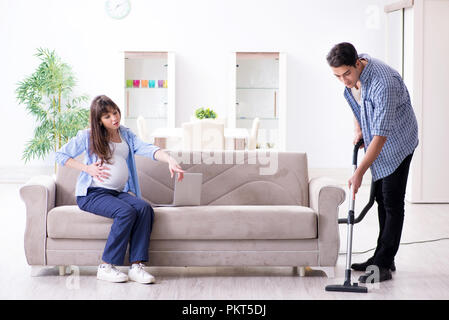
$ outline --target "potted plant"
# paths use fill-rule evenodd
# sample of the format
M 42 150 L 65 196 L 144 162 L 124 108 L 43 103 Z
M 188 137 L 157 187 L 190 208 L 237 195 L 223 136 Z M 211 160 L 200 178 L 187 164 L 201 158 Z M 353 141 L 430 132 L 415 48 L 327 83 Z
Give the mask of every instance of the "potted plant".
M 199 119 L 214 119 L 218 116 L 217 115 L 212 109 L 208 108 L 205 109 L 201 107 L 201 108 L 196 109 L 195 114 L 196 118 Z
M 35 54 L 41 61 L 35 72 L 25 79 L 19 82 L 16 90 L 17 98 L 19 104 L 24 104 L 27 111 L 36 118 L 36 127 L 34 131 L 34 137 L 29 141 L 26 144 L 22 157 L 25 163 L 34 158 L 39 158 L 43 159 L 51 152 L 57 150 L 71 138 L 76 135 L 79 130 L 87 127 L 89 119 L 89 110 L 80 106 L 89 99 L 86 95 L 75 97 L 71 95 L 76 83 L 74 75 L 70 66 L 62 61 L 56 54 L 55 51 L 39 48 Z

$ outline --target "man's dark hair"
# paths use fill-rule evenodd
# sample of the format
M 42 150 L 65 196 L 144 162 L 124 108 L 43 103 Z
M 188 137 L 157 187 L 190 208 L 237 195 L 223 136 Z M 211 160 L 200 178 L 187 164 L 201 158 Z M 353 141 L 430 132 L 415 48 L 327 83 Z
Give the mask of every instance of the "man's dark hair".
M 343 65 L 351 66 L 355 66 L 358 56 L 357 52 L 355 48 L 351 43 L 344 42 L 338 44 L 334 46 L 328 54 L 326 59 L 328 63 L 331 67 L 339 67 Z

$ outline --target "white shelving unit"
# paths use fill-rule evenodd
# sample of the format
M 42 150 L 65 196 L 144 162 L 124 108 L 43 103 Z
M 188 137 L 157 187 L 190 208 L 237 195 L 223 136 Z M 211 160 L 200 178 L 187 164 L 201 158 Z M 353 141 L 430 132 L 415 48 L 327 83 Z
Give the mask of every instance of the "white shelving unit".
M 285 119 L 286 115 L 285 96 L 285 54 L 277 52 L 238 52 L 233 54 L 233 59 L 231 59 L 231 63 L 235 71 L 233 75 L 232 88 L 232 95 L 235 105 L 231 104 L 228 113 L 228 117 L 230 120 L 229 126 L 234 127 L 251 129 L 253 121 L 257 116 L 260 120 L 258 139 L 259 148 L 274 148 L 280 150 L 285 150 Z
M 130 51 L 124 51 L 124 77 L 123 81 L 124 89 L 124 109 L 122 113 L 124 119 L 123 123 L 137 134 L 137 118 L 141 115 L 145 120 L 149 134 L 158 128 L 174 127 L 175 121 L 175 87 L 174 70 L 175 66 L 174 53 L 168 52 Z M 138 86 L 133 82 L 139 80 Z M 151 136 L 149 142 L 153 143 Z
M 415 151 L 410 170 L 406 196 L 407 201 L 417 203 L 449 203 L 449 150 L 448 146 L 449 134 L 448 122 L 449 118 L 449 91 L 447 87 L 449 80 L 449 65 L 445 62 L 449 54 L 449 0 L 408 0 L 406 1 L 396 1 L 384 7 L 387 17 L 387 62 L 393 65 L 402 75 L 410 94 L 413 107 L 417 118 L 419 130 L 419 146 Z

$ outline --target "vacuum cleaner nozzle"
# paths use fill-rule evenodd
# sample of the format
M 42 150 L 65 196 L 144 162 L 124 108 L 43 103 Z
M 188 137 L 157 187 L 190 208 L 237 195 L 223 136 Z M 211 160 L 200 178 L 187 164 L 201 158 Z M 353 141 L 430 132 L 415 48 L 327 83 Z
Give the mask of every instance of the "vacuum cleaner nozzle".
M 362 286 L 358 286 L 358 283 L 354 283 L 351 285 L 352 284 L 334 285 L 329 285 L 325 287 L 325 290 L 328 291 L 349 292 L 358 293 L 367 293 L 368 291 L 367 287 Z

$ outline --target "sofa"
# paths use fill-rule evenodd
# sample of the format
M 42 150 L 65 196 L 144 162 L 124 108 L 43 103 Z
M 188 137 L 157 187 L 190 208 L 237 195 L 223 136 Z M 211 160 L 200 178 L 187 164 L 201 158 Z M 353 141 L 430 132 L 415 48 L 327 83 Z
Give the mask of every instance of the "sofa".
M 179 207 L 154 207 L 155 215 L 149 250 L 148 266 L 291 266 L 302 276 L 306 266 L 323 270 L 329 277 L 333 277 L 339 249 L 338 209 L 345 199 L 345 191 L 329 178 L 320 177 L 309 180 L 307 157 L 305 153 L 296 152 L 234 151 L 214 152 L 170 152 L 187 172 L 199 172 L 203 174 L 203 180 L 200 206 Z M 78 171 L 66 167 L 58 167 L 55 176 L 36 176 L 20 187 L 20 195 L 26 206 L 26 222 L 24 238 L 25 253 L 28 264 L 32 266 L 60 266 L 60 275 L 64 274 L 65 266 L 93 266 L 101 263 L 102 254 L 113 220 L 83 211 L 76 205 L 75 188 Z M 151 203 L 170 203 L 173 199 L 174 179 L 170 178 L 167 164 L 137 155 L 136 164 L 143 199 Z

